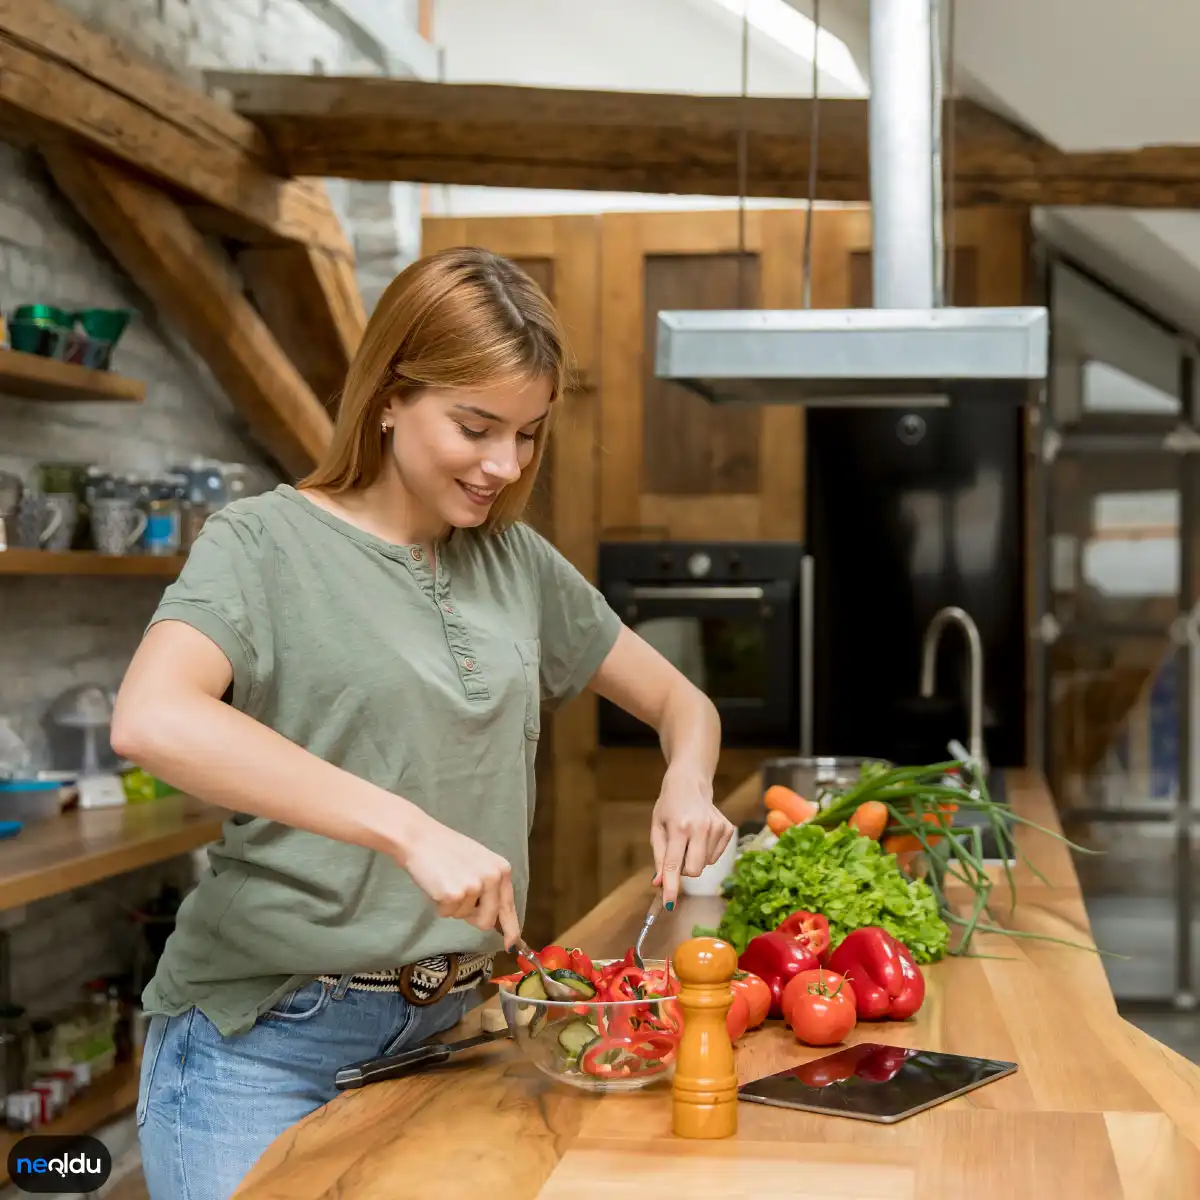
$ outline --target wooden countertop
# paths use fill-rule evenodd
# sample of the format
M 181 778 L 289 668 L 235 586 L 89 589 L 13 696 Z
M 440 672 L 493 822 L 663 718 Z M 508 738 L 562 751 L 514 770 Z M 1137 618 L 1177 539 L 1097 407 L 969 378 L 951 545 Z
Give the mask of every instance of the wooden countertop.
M 709 1143 L 673 1138 L 669 1083 L 627 1095 L 592 1096 L 547 1080 L 508 1046 L 486 1048 L 467 1061 L 342 1095 L 275 1140 L 237 1194 L 238 1200 L 398 1200 L 487 1195 L 585 1200 L 652 1195 L 726 1200 L 731 1197 L 850 1198 L 861 1200 L 1056 1198 L 1063 1200 L 1193 1200 L 1200 1195 L 1200 1070 L 1119 1017 L 1100 959 L 1090 952 L 993 935 L 979 940 L 978 951 L 998 958 L 950 959 L 926 969 L 929 987 L 924 1007 L 910 1023 L 860 1024 L 849 1038 L 1016 1060 L 1019 1072 L 891 1127 L 742 1103 L 737 1137 Z M 1025 869 L 1016 878 L 1021 903 L 1012 919 L 1000 899 L 993 912 L 1006 925 L 1090 943 L 1090 932 L 1069 851 L 1051 837 L 1023 828 L 1020 843 L 1048 878 L 1045 884 Z M 560 939 L 597 955 L 620 955 L 631 943 L 652 892 L 641 874 L 619 887 Z M 742 1039 L 735 1054 L 742 1082 L 825 1054 L 798 1044 L 784 1026 L 772 1023 Z M 691 898 L 681 903 L 676 920 L 655 926 L 646 952 L 660 955 L 689 936 L 693 924 L 716 925 L 722 901 Z M 1052 799 L 1037 775 L 1015 771 L 1008 780 L 1015 809 L 1051 828 L 1059 828 Z M 734 820 L 755 812 L 761 793 L 754 777 L 722 806 Z M 479 1020 L 476 1011 L 447 1037 L 464 1037 Z
M 97 809 L 69 811 L 58 816 L 28 822 L 16 837 L 0 841 L 0 910 L 13 908 L 182 854 L 220 838 L 225 811 L 188 796 L 175 795 L 141 803 Z

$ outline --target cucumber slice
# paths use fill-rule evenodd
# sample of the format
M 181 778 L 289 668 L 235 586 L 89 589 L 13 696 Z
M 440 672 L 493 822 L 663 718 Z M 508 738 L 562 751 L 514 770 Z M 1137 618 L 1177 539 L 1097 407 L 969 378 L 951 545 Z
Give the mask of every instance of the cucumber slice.
M 558 1037 L 558 1045 L 573 1059 L 577 1059 L 585 1047 L 591 1043 L 598 1035 L 597 1030 L 587 1021 L 580 1019 L 571 1022 L 562 1029 Z
M 517 995 L 526 998 L 543 1000 L 547 998 L 544 986 L 539 975 L 536 971 L 531 971 L 522 977 L 518 982 L 515 990 Z
M 578 993 L 581 999 L 592 999 L 596 994 L 596 989 L 593 984 L 574 971 L 565 968 L 549 972 L 549 977 L 557 982 L 568 985 Z

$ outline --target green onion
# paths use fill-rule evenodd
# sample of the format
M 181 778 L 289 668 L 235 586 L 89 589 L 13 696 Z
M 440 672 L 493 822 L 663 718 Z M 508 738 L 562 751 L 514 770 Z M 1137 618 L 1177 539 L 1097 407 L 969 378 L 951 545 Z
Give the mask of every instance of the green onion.
M 953 825 L 952 814 L 941 811 L 940 802 L 951 801 L 958 809 L 983 813 L 997 845 L 1009 894 L 1010 914 L 1017 906 L 1017 886 L 1010 859 L 1015 859 L 1047 886 L 1047 878 L 1023 852 L 1004 818 L 1054 838 L 1074 851 L 1089 854 L 1104 853 L 1075 843 L 1059 833 L 992 801 L 984 778 L 972 772 L 975 794 L 942 783 L 947 772 L 962 769 L 963 763 L 954 761 L 923 766 L 891 768 L 865 766 L 858 781 L 847 789 L 831 793 L 828 804 L 810 822 L 828 829 L 843 825 L 866 800 L 880 801 L 888 808 L 889 820 L 883 836 L 910 835 L 916 840 L 929 864 L 929 882 L 946 921 L 963 929 L 956 954 L 968 954 L 976 932 L 1005 934 L 1015 937 L 1044 940 L 1080 949 L 1095 949 L 1042 934 L 1010 929 L 984 920 L 994 884 L 987 874 L 983 860 L 981 829 L 973 826 L 968 832 Z M 940 876 L 960 882 L 974 894 L 970 915 L 966 919 L 952 912 Z

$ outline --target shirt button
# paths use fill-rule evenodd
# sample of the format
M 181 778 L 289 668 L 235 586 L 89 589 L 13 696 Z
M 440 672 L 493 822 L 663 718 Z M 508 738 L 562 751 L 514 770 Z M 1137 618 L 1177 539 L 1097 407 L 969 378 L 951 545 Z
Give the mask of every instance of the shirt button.
M 468 658 L 463 660 L 463 666 L 469 673 L 475 669 L 475 663 L 473 659 Z
M 415 561 L 420 561 L 423 557 L 422 550 L 418 547 L 413 547 L 410 551 L 411 558 Z

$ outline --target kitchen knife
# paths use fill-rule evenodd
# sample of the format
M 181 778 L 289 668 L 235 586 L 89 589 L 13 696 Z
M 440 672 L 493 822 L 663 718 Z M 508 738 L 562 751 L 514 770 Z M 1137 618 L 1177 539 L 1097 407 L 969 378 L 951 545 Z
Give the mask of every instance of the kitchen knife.
M 400 1077 L 420 1067 L 445 1061 L 455 1055 L 481 1045 L 511 1037 L 508 1028 L 485 1032 L 473 1037 L 451 1043 L 430 1043 L 387 1056 L 382 1056 L 346 1066 L 337 1071 L 334 1082 L 338 1090 L 357 1088 L 373 1083 Z

